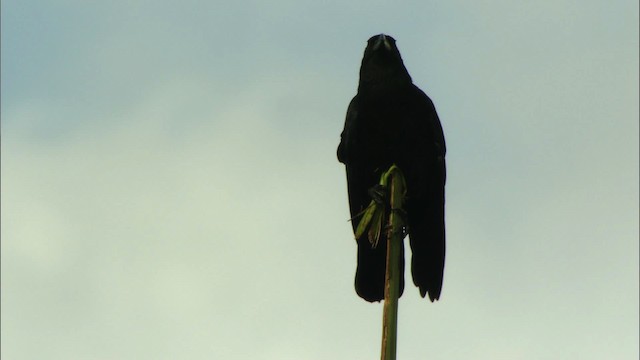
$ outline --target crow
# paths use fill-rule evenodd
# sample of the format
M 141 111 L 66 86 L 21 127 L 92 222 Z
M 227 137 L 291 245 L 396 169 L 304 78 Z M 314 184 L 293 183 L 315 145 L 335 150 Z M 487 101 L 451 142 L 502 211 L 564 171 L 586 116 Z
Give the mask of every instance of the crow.
M 391 165 L 396 164 L 404 174 L 406 186 L 405 216 L 412 254 L 411 269 L 414 284 L 418 287 L 422 298 L 428 293 L 431 302 L 439 299 L 441 293 L 445 255 L 444 187 L 446 178 L 445 161 L 446 146 L 442 127 L 432 100 L 414 84 L 403 62 L 394 37 L 380 34 L 369 39 L 363 56 L 357 93 L 348 106 L 344 128 L 337 151 L 338 160 L 346 166 L 350 210 L 354 234 L 363 211 L 369 204 L 382 173 L 388 170 Z M 366 233 L 357 240 L 358 253 L 355 286 L 357 295 L 370 302 L 383 300 L 386 265 L 386 239 L 383 234 L 376 247 L 372 246 Z M 400 265 L 401 282 L 400 296 L 404 289 L 404 245 Z

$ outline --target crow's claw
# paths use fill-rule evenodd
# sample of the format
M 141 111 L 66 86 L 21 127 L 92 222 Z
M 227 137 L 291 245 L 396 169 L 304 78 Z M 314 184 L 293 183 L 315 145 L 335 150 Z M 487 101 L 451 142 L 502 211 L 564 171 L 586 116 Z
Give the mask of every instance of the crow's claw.
M 369 195 L 376 204 L 380 205 L 387 206 L 388 202 L 388 188 L 382 185 L 378 184 L 368 189 L 368 193 Z

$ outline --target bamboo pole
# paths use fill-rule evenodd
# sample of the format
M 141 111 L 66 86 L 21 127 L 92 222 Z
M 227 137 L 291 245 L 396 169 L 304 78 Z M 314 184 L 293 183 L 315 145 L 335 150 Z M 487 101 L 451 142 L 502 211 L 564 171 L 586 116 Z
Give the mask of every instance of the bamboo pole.
M 406 192 L 406 186 L 404 178 L 399 168 L 394 165 L 383 175 L 383 183 L 389 184 L 390 192 L 390 206 L 391 210 L 389 214 L 387 230 L 387 246 L 386 263 L 385 286 L 385 300 L 383 310 L 383 324 L 381 360 L 396 360 L 397 338 L 397 321 L 400 275 L 400 260 L 402 243 L 404 236 L 403 225 L 403 217 L 397 212 L 402 212 L 404 199 Z

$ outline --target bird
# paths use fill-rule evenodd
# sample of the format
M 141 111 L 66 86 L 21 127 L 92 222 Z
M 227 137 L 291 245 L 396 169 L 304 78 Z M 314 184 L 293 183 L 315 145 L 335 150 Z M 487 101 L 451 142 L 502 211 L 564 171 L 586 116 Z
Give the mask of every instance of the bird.
M 440 298 L 442 288 L 445 258 L 445 193 L 446 171 L 445 161 L 446 147 L 443 129 L 432 100 L 414 84 L 392 36 L 380 34 L 371 37 L 367 43 L 360 69 L 357 93 L 349 103 L 344 126 L 337 151 L 338 160 L 345 165 L 346 171 L 349 205 L 354 235 L 358 224 L 358 219 L 371 201 L 382 174 L 394 164 L 402 171 L 406 184 L 406 197 L 404 209 L 404 216 L 412 254 L 411 267 L 413 281 L 423 299 L 427 294 L 432 303 Z M 383 300 L 386 265 L 386 241 L 384 230 L 376 246 L 372 246 L 366 233 L 357 238 L 357 265 L 355 279 L 355 288 L 358 295 L 369 303 Z M 402 246 L 400 264 L 400 296 L 404 289 L 404 246 Z

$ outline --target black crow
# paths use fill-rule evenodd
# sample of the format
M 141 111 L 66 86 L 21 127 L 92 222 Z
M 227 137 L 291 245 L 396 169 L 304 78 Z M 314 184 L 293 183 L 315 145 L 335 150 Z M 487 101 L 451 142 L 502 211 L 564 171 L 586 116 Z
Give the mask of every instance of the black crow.
M 445 254 L 444 190 L 446 177 L 445 164 L 446 147 L 442 128 L 432 100 L 414 84 L 402 61 L 395 39 L 387 35 L 381 34 L 369 38 L 360 69 L 360 76 L 357 95 L 352 99 L 348 107 L 345 124 L 337 152 L 338 160 L 346 165 L 349 200 L 354 233 L 363 211 L 372 200 L 371 191 L 378 184 L 381 174 L 389 169 L 392 164 L 396 164 L 404 174 L 407 188 L 405 215 L 412 254 L 411 268 L 414 284 L 418 286 L 422 298 L 428 293 L 431 301 L 437 300 L 441 293 Z M 360 297 L 370 302 L 383 300 L 386 262 L 386 238 L 382 237 L 376 246 L 372 247 L 366 232 L 357 239 L 358 251 L 358 262 L 355 280 L 356 291 Z M 404 248 L 400 266 L 401 276 L 400 295 L 404 288 Z

